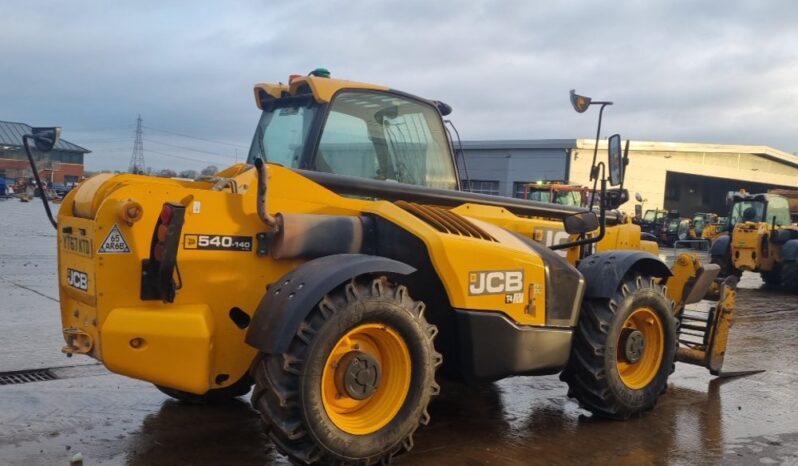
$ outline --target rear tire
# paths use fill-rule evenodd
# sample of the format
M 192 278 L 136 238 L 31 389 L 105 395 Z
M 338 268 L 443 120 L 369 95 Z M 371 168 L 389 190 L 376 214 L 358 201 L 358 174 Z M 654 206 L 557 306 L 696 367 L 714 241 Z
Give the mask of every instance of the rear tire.
M 784 290 L 794 293 L 798 293 L 798 262 L 794 261 L 782 263 L 781 276 L 782 280 L 781 284 Z
M 430 398 L 440 390 L 434 379 L 436 368 L 441 364 L 441 356 L 434 350 L 433 339 L 438 329 L 427 323 L 423 316 L 424 304 L 411 298 L 406 287 L 389 282 L 384 276 L 369 281 L 353 280 L 330 293 L 310 312 L 295 334 L 287 352 L 280 354 L 261 354 L 251 369 L 255 384 L 251 403 L 260 414 L 268 436 L 280 452 L 297 464 L 370 464 L 389 461 L 396 455 L 410 450 L 413 445 L 412 436 L 420 424 L 426 425 L 429 420 L 427 409 Z M 357 362 L 358 372 L 376 361 L 377 375 L 364 398 L 357 398 L 343 380 L 360 380 L 360 373 L 348 379 L 356 357 L 361 357 L 365 351 L 370 362 Z
M 227 387 L 215 389 L 211 389 L 204 394 L 200 395 L 158 385 L 154 386 L 163 393 L 179 401 L 189 404 L 200 405 L 226 402 L 234 398 L 246 395 L 250 390 L 253 383 L 248 373 L 235 383 Z
M 614 419 L 626 419 L 652 409 L 660 395 L 665 391 L 669 375 L 673 372 L 677 344 L 676 319 L 671 315 L 672 303 L 666 296 L 663 289 L 652 276 L 635 274 L 626 276 L 611 299 L 586 299 L 581 308 L 570 358 L 560 378 L 569 385 L 568 395 L 578 400 L 580 406 L 597 416 Z
M 764 271 L 760 272 L 761 278 L 765 284 L 769 287 L 776 287 L 781 286 L 782 282 L 782 277 L 781 268 L 777 263 L 777 267 L 770 271 Z

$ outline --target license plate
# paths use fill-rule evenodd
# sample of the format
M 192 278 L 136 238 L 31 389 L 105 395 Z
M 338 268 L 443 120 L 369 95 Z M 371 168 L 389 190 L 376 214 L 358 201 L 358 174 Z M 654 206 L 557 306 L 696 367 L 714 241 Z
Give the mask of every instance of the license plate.
M 68 234 L 62 234 L 62 245 L 64 250 L 70 253 L 86 257 L 92 257 L 92 246 L 90 238 L 76 236 Z

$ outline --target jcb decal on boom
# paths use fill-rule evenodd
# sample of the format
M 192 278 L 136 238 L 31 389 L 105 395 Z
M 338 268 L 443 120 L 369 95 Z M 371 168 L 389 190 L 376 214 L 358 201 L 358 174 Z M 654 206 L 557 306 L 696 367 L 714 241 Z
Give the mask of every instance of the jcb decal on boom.
M 570 237 L 568 233 L 561 229 L 539 227 L 534 230 L 533 239 L 549 247 L 569 241 Z M 557 250 L 556 253 L 564 257 L 567 255 L 567 251 L 563 250 Z
M 512 270 L 508 271 L 479 271 L 469 272 L 469 295 L 500 294 L 522 292 L 524 285 L 524 274 L 523 270 Z

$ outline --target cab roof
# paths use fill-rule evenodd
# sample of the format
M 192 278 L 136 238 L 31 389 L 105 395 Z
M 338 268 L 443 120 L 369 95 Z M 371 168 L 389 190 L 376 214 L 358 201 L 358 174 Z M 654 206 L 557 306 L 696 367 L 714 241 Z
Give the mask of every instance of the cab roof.
M 312 94 L 317 103 L 329 103 L 337 91 L 344 89 L 354 89 L 388 91 L 403 96 L 409 97 L 426 102 L 436 107 L 444 117 L 451 112 L 451 107 L 442 102 L 423 98 L 390 88 L 384 85 L 345 80 L 313 75 L 301 76 L 294 75 L 287 84 L 281 83 L 259 83 L 254 86 L 254 93 L 256 104 L 263 111 L 264 103 L 272 99 L 277 99 L 294 96 Z
M 291 79 L 290 84 L 276 83 L 261 83 L 255 85 L 254 89 L 256 104 L 263 110 L 263 102 L 273 98 L 278 99 L 284 97 L 306 94 L 312 94 L 315 100 L 320 103 L 329 103 L 334 94 L 341 89 L 361 89 L 389 91 L 388 86 L 315 76 L 300 76 Z

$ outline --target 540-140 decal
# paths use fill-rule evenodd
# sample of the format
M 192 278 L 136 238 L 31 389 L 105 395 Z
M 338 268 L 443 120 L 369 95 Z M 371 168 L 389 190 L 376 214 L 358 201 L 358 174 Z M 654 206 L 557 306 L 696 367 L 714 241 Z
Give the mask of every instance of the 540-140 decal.
M 231 235 L 203 234 L 185 234 L 183 240 L 183 248 L 187 250 L 211 250 L 242 251 L 252 251 L 253 237 L 249 236 Z

